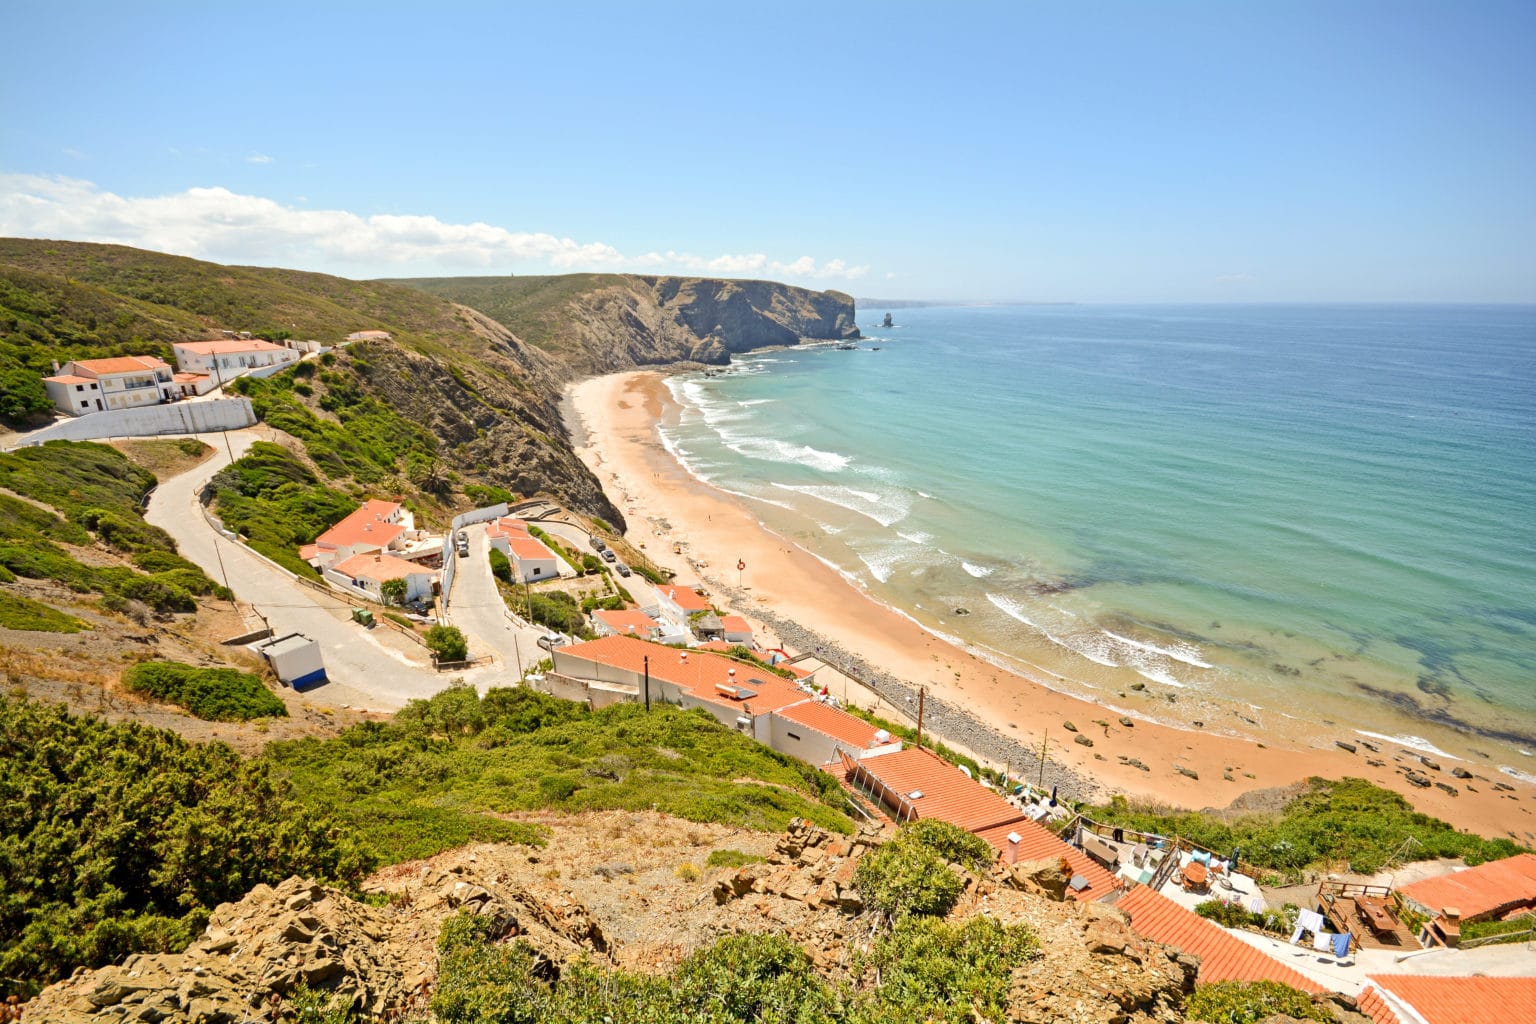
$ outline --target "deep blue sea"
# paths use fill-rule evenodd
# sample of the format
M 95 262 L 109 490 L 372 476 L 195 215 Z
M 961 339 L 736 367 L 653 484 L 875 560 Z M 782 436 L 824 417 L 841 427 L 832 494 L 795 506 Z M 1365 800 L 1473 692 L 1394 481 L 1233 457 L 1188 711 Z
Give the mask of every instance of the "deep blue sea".
M 852 352 L 823 344 L 738 358 L 730 372 L 671 378 L 682 414 L 663 426 L 667 443 L 696 475 L 745 499 L 767 523 L 930 628 L 1051 684 L 1150 715 L 1232 714 L 1259 731 L 1289 716 L 1445 748 L 1455 737 L 1499 749 L 1501 762 L 1534 771 L 1518 751 L 1536 750 L 1536 306 L 1009 306 L 894 310 L 895 328 L 874 328 L 884 310 L 860 310 L 866 336 Z

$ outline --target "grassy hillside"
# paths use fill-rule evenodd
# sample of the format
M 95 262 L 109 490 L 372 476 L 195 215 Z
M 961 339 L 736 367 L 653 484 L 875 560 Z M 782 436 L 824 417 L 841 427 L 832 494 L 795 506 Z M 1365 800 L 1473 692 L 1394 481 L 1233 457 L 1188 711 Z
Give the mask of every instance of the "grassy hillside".
M 554 275 L 396 279 L 392 283 L 411 287 L 473 308 L 493 318 L 526 342 L 552 352 L 562 351 L 572 328 L 563 311 L 574 301 L 602 289 L 629 288 L 634 282 L 629 276 L 617 274 L 568 274 Z

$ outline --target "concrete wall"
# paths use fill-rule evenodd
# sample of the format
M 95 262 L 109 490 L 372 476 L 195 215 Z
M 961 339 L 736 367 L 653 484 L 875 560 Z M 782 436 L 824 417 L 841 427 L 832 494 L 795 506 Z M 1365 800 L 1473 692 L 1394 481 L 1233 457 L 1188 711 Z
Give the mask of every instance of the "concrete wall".
M 640 702 L 643 698 L 634 691 L 622 687 L 599 684 L 554 673 L 545 673 L 541 682 L 535 684 L 537 688 L 555 697 L 587 703 L 593 710 L 624 702 Z
M 201 433 L 248 427 L 257 422 L 250 400 L 245 398 L 231 398 L 205 402 L 186 402 L 98 412 L 47 427 L 28 435 L 24 444 L 34 445 L 53 440 L 86 440 L 111 437 Z

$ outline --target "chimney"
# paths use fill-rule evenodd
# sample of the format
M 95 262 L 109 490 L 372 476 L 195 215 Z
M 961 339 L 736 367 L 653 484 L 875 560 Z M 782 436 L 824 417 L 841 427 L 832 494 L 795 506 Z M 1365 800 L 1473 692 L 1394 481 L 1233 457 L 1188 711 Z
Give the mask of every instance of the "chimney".
M 1007 847 L 1005 853 L 1005 863 L 1012 865 L 1017 862 L 1019 848 L 1022 838 L 1017 832 L 1010 832 L 1007 836 Z
M 52 360 L 52 369 L 54 374 L 56 375 L 60 373 L 60 363 L 56 360 Z

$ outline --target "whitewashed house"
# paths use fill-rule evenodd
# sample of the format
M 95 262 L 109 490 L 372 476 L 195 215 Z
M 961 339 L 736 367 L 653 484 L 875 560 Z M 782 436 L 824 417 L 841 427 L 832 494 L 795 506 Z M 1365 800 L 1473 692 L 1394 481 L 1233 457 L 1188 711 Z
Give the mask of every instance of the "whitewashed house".
M 215 388 L 252 370 L 270 367 L 278 367 L 297 361 L 301 354 L 292 349 L 260 339 L 235 339 L 175 343 L 173 347 L 179 369 L 190 374 L 206 374 L 213 378 Z
M 405 597 L 406 602 L 431 598 L 436 571 L 381 552 L 354 555 L 325 569 L 324 576 L 328 581 L 354 592 L 360 592 L 376 602 L 384 603 L 382 585 L 389 580 L 404 579 L 407 585 Z
M 180 395 L 174 388 L 173 371 L 163 360 L 152 356 L 128 356 L 71 361 L 62 368 L 55 362 L 53 376 L 42 378 L 46 393 L 59 411 L 75 417 L 95 412 L 155 405 Z
M 516 579 L 521 582 L 535 582 L 559 577 L 561 561 L 555 553 L 532 535 L 524 521 L 514 518 L 504 517 L 491 523 L 487 528 L 487 537 L 491 546 L 500 551 L 510 559 Z

